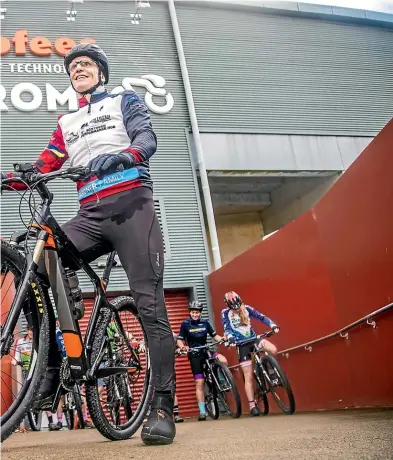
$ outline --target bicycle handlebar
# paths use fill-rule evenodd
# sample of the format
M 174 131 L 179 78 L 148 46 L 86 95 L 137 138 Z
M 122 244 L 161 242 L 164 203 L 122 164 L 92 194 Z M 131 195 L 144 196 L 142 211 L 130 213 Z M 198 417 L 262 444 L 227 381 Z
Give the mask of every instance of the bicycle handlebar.
M 270 337 L 275 334 L 275 331 L 273 330 L 266 332 L 255 336 L 252 338 L 244 340 L 241 341 L 236 343 L 236 346 L 243 345 L 250 343 L 256 342 L 258 340 L 268 337 Z
M 184 355 L 197 351 L 205 349 L 206 350 L 212 348 L 217 345 L 220 345 L 226 342 L 228 342 L 224 340 L 221 340 L 221 341 L 196 347 L 185 349 L 180 349 L 175 352 L 178 355 Z
M 17 164 L 15 166 L 15 171 L 20 175 L 6 178 L 1 181 L 2 185 L 17 181 L 21 182 L 25 182 L 30 185 L 34 185 L 38 182 L 48 182 L 52 180 L 57 178 L 70 179 L 74 181 L 81 180 L 88 178 L 91 172 L 89 168 L 83 166 L 71 167 L 64 170 L 57 171 L 46 173 L 35 172 L 25 171 Z

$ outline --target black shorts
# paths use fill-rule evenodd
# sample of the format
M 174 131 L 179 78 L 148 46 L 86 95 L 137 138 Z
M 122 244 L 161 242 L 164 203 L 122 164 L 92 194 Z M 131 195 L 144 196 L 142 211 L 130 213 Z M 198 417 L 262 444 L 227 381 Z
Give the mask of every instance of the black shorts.
M 252 357 L 253 347 L 254 349 L 254 343 L 250 343 L 242 345 L 241 345 L 237 347 L 237 351 L 239 362 L 242 363 L 248 361 L 250 361 Z
M 205 379 L 204 371 L 205 365 L 205 361 L 206 357 L 205 354 L 199 354 L 197 355 L 193 355 L 189 356 L 189 357 L 191 368 L 192 373 L 195 380 Z

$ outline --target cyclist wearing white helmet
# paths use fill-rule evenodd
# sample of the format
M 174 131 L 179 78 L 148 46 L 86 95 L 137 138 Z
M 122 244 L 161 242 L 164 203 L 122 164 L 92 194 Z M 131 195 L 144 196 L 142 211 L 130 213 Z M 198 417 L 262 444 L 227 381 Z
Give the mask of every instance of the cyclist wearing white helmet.
M 87 181 L 80 181 L 77 185 L 80 208 L 79 213 L 62 227 L 88 263 L 115 249 L 127 274 L 132 295 L 137 305 L 147 335 L 152 367 L 154 394 L 150 414 L 141 434 L 142 440 L 147 444 L 168 444 L 172 442 L 176 432 L 172 414 L 174 385 L 174 344 L 164 299 L 163 284 L 164 261 L 162 233 L 155 211 L 149 167 L 149 158 L 156 152 L 157 142 L 146 106 L 134 91 L 127 91 L 114 95 L 109 94 L 104 86 L 109 80 L 110 69 L 107 56 L 97 44 L 80 44 L 73 47 L 64 58 L 65 67 L 78 98 L 79 110 L 61 116 L 46 149 L 42 152 L 33 167 L 43 174 L 60 169 L 64 162 L 69 158 L 71 166 L 85 166 L 91 169 L 91 178 Z M 40 389 L 37 407 L 45 408 L 50 404 L 59 381 L 59 360 L 53 332 L 48 375 Z
M 206 345 L 208 334 L 217 342 L 223 339 L 212 327 L 209 321 L 201 318 L 203 307 L 202 302 L 194 301 L 189 303 L 189 309 L 190 317 L 183 321 L 178 338 L 179 347 L 187 349 Z M 205 350 L 193 351 L 188 357 L 190 361 L 191 369 L 196 385 L 196 395 L 200 412 L 198 421 L 206 421 L 206 412 L 204 388 L 204 365 L 206 353 Z M 222 354 L 215 353 L 214 355 L 221 361 L 227 364 L 226 358 Z
M 250 339 L 256 335 L 251 325 L 251 318 L 255 318 L 268 326 L 278 332 L 279 328 L 271 319 L 244 303 L 238 294 L 233 291 L 225 293 L 224 300 L 226 308 L 222 310 L 221 317 L 222 323 L 226 337 L 230 344 L 235 345 L 243 340 Z M 251 356 L 253 344 L 237 345 L 238 358 L 244 375 L 245 383 L 245 389 L 249 404 L 251 416 L 259 416 L 260 412 L 258 407 L 254 398 L 254 388 L 252 366 Z M 268 340 L 262 339 L 258 346 L 264 349 L 273 355 L 277 354 L 277 348 Z

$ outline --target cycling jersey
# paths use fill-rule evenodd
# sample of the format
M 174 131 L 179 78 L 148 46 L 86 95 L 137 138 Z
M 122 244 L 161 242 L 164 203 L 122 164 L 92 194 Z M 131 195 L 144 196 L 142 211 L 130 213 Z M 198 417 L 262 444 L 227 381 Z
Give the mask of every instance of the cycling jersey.
M 87 166 L 90 160 L 103 154 L 118 154 L 124 152 L 128 153 L 134 160 L 134 167 L 125 171 L 107 175 L 101 181 L 94 177 L 87 182 L 78 182 L 77 186 L 80 203 L 84 203 L 122 191 L 141 186 L 152 188 L 152 183 L 149 170 L 149 159 L 156 151 L 157 142 L 146 107 L 134 91 L 127 91 L 114 95 L 104 92 L 94 93 L 89 104 L 85 97 L 78 99 L 79 110 L 58 117 L 58 124 L 47 147 L 40 155 L 35 164 L 42 174 L 60 169 L 64 162 L 69 158 L 71 166 Z
M 30 363 L 31 356 L 32 350 L 32 340 L 29 339 L 27 335 L 25 337 L 18 339 L 15 344 L 15 350 L 16 350 L 14 358 L 18 363 L 21 363 L 21 365 L 24 370 L 28 370 Z
M 178 337 L 179 340 L 185 341 L 190 348 L 206 345 L 207 341 L 207 337 L 208 333 L 211 337 L 218 335 L 207 320 L 201 319 L 197 321 L 189 318 L 184 320 L 181 326 L 180 333 Z M 200 353 L 205 353 L 202 349 Z
M 276 326 L 274 322 L 266 316 L 260 313 L 256 310 L 250 306 L 246 305 L 245 304 L 245 308 L 247 317 L 247 324 L 242 324 L 239 313 L 237 311 L 227 308 L 223 309 L 221 315 L 222 324 L 227 337 L 234 337 L 237 342 L 251 338 L 257 336 L 251 326 L 251 318 L 254 318 L 262 322 L 268 326 L 272 328 Z

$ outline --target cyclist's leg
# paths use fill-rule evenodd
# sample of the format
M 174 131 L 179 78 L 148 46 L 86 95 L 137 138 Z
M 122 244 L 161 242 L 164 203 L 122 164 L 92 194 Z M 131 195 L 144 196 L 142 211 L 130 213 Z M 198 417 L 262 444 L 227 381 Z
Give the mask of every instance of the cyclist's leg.
M 271 342 L 266 339 L 262 339 L 259 343 L 259 348 L 261 348 L 267 351 L 268 353 L 269 354 L 273 356 L 277 355 L 277 351 L 278 351 L 275 345 Z
M 197 355 L 195 356 L 190 356 L 190 364 L 192 373 L 195 381 L 196 389 L 196 396 L 198 404 L 200 414 L 199 419 L 204 421 L 206 418 L 205 394 L 204 391 L 205 378 L 204 371 L 204 363 L 205 359 L 204 355 Z
M 131 291 L 141 316 L 147 335 L 151 359 L 154 387 L 157 392 L 174 392 L 174 344 L 172 331 L 169 324 L 163 290 L 163 276 L 164 264 L 162 235 L 158 219 L 155 212 L 153 197 L 151 190 L 144 187 L 117 194 L 117 199 L 112 202 L 110 218 L 105 221 L 103 229 L 104 234 L 113 245 L 128 276 Z
M 174 375 L 174 344 L 172 331 L 168 319 L 164 296 L 163 283 L 164 258 L 162 233 L 155 211 L 152 191 L 144 187 L 135 189 L 117 194 L 113 199 L 108 201 L 108 217 L 103 225 L 103 234 L 110 241 L 117 252 L 129 279 L 130 288 L 142 320 L 147 336 L 150 353 L 153 383 L 155 391 L 148 419 L 142 431 L 142 438 L 145 443 L 171 443 L 175 435 L 175 427 L 172 414 L 173 410 Z
M 239 362 L 244 376 L 245 384 L 245 391 L 249 405 L 251 414 L 256 416 L 256 410 L 256 406 L 254 394 L 254 388 L 253 373 L 251 355 L 251 347 L 248 345 L 238 346 L 237 349 Z

